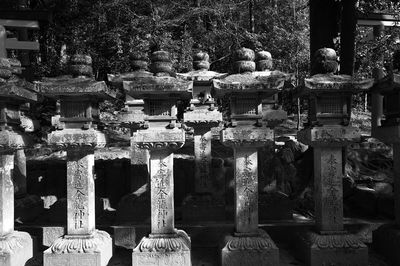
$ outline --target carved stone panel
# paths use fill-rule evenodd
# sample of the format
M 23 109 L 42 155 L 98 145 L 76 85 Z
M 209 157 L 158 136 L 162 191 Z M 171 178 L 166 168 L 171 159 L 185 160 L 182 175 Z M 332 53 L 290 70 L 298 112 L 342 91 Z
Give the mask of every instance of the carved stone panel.
M 254 148 L 236 148 L 234 153 L 235 159 L 235 227 L 237 233 L 250 233 L 257 232 L 258 226 L 258 188 L 257 159 L 257 150 Z
M 94 165 L 94 150 L 84 150 L 82 151 L 68 151 L 67 155 L 67 215 L 68 219 L 67 224 L 67 235 L 78 235 L 89 234 L 95 230 L 95 199 L 93 171 Z
M 167 234 L 174 233 L 174 206 L 173 173 L 173 154 L 166 150 L 151 150 L 150 167 L 151 189 L 151 232 L 154 234 Z
M 342 170 L 342 148 L 316 148 L 314 151 L 314 169 L 315 175 L 314 179 L 315 195 L 316 224 L 319 231 L 343 231 L 343 200 L 342 177 L 343 177 Z
M 210 171 L 211 157 L 211 143 L 212 135 L 210 131 L 209 131 L 204 134 L 198 134 L 197 135 L 195 131 L 194 140 L 195 166 L 195 188 L 196 192 L 200 193 L 204 193 L 211 192 L 212 186 L 210 177 L 211 173 Z
M 0 155 L 0 236 L 3 236 L 13 232 L 14 228 L 14 188 L 12 178 L 12 172 L 14 165 L 14 155 L 4 154 L 6 155 Z

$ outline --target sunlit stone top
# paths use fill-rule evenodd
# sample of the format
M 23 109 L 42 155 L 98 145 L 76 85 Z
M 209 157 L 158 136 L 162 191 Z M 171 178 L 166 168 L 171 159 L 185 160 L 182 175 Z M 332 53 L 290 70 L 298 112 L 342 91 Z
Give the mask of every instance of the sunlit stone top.
M 67 129 L 98 129 L 98 126 L 101 125 L 100 120 L 99 102 L 108 99 L 110 100 L 116 98 L 116 93 L 108 88 L 104 81 L 97 81 L 93 78 L 92 61 L 91 56 L 76 54 L 70 58 L 70 66 L 69 71 L 71 75 L 49 78 L 43 78 L 42 81 L 35 83 L 35 90 L 44 95 L 57 100 L 57 115 L 53 117 L 52 122 L 53 126 L 58 130 Z M 60 140 L 59 142 L 64 142 Z
M 269 52 L 262 51 L 257 53 L 257 57 L 253 50 L 245 48 L 241 48 L 235 52 L 236 61 L 234 64 L 234 69 L 237 74 L 230 75 L 220 80 L 213 80 L 213 86 L 212 93 L 215 97 L 222 98 L 228 94 L 230 98 L 230 118 L 232 127 L 241 124 L 254 123 L 255 119 L 257 125 L 261 127 L 261 120 L 268 121 L 268 116 L 274 119 L 276 118 L 269 115 L 273 111 L 276 100 L 272 97 L 283 88 L 284 82 L 290 78 L 290 75 L 284 73 L 279 71 L 273 71 L 269 70 L 272 66 L 272 58 Z M 276 120 L 281 120 L 286 118 L 286 113 L 283 111 Z M 257 66 L 262 71 L 255 71 Z M 257 64 L 253 61 L 257 58 Z
M 158 98 L 162 95 L 170 94 L 186 98 L 190 98 L 193 84 L 191 81 L 184 81 L 173 76 L 172 65 L 169 53 L 165 51 L 157 51 L 152 54 L 150 68 L 153 74 L 154 75 L 140 74 L 140 76 L 134 77 L 128 81 L 123 81 L 123 86 L 126 93 L 135 98 Z
M 213 80 L 213 91 L 218 98 L 228 93 L 240 93 L 247 94 L 251 92 L 256 92 L 268 96 L 275 94 L 281 90 L 285 82 L 289 77 L 289 75 L 279 71 L 272 71 L 268 70 L 269 66 L 273 67 L 271 62 L 270 66 L 266 62 L 263 66 L 259 66 L 262 71 L 256 71 L 256 63 L 254 62 L 255 54 L 251 49 L 241 48 L 236 53 L 236 61 L 234 64 L 234 69 L 237 74 L 230 75 L 220 80 Z M 263 53 L 258 53 L 261 58 L 268 58 L 269 54 L 267 51 Z M 265 60 L 270 62 L 269 58 Z

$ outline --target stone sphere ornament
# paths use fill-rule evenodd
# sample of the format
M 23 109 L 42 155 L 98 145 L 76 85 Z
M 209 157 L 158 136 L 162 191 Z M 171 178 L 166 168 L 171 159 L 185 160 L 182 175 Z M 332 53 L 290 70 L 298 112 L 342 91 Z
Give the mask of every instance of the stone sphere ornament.
M 204 52 L 201 51 L 193 55 L 193 68 L 196 70 L 209 70 L 210 66 L 209 59 L 209 55 L 205 52 Z
M 271 53 L 267 51 L 260 51 L 256 53 L 256 67 L 257 71 L 259 71 L 272 70 L 273 66 L 272 59 L 273 61 Z
M 70 57 L 70 69 L 71 73 L 74 77 L 81 76 L 92 77 L 93 75 L 92 63 L 92 59 L 90 56 L 81 54 L 76 54 Z
M 153 73 L 158 76 L 169 75 L 172 73 L 172 63 L 171 61 L 169 52 L 165 51 L 156 51 L 152 53 L 151 58 L 151 63 L 150 68 Z
M 338 68 L 337 56 L 335 50 L 331 48 L 322 48 L 320 49 L 319 49 L 315 52 L 314 57 L 312 68 L 312 72 L 315 74 L 328 74 L 332 73 L 332 74 L 336 72 Z
M 234 67 L 234 71 L 235 73 L 254 72 L 256 69 L 256 65 L 254 61 L 255 57 L 255 54 L 253 50 L 246 48 L 241 48 L 235 51 L 235 61 L 233 67 Z
M 148 57 L 146 54 L 138 52 L 135 52 L 130 55 L 130 65 L 133 71 L 135 71 L 146 70 L 148 67 Z

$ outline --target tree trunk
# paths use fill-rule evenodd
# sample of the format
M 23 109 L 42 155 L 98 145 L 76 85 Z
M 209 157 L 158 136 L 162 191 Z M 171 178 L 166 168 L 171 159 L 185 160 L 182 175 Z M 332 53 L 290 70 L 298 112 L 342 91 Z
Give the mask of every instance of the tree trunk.
M 347 0 L 342 2 L 342 8 L 341 31 L 341 43 L 340 66 L 340 71 L 342 74 L 353 75 L 354 70 L 355 46 L 355 40 L 357 19 L 356 14 L 356 0 Z
M 254 9 L 254 0 L 250 0 L 249 3 L 249 29 L 251 33 L 254 33 L 255 31 L 255 26 Z

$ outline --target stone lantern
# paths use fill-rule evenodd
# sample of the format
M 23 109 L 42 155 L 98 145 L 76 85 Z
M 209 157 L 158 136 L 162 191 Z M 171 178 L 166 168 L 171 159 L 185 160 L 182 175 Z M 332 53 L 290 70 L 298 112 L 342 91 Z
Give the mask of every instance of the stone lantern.
M 237 74 L 231 75 L 223 79 L 213 81 L 213 93 L 216 97 L 225 99 L 229 108 L 225 111 L 227 115 L 227 120 L 225 129 L 221 131 L 220 140 L 224 145 L 233 148 L 234 152 L 235 206 L 235 225 L 234 234 L 226 237 L 221 254 L 222 265 L 279 265 L 279 250 L 266 232 L 258 228 L 258 148 L 274 141 L 273 130 L 265 126 L 263 119 L 263 99 L 268 99 L 279 91 L 284 85 L 287 75 L 278 71 L 269 71 L 255 72 L 255 52 L 249 49 L 243 48 L 236 51 L 236 61 L 234 65 Z
M 15 76 L 20 73 L 20 63 L 14 59 L 0 58 L 0 265 L 9 266 L 25 265 L 28 260 L 33 257 L 33 244 L 31 236 L 27 233 L 14 230 L 14 182 L 13 178 L 14 160 L 14 152 L 23 149 L 31 144 L 31 140 L 25 135 L 21 127 L 20 106 L 27 102 L 33 102 L 37 101 L 37 97 L 36 93 L 32 92 L 33 85 Z
M 144 121 L 143 128 L 133 134 L 131 141 L 140 148 L 150 150 L 150 180 L 151 202 L 151 232 L 148 237 L 144 237 L 133 251 L 132 256 L 132 262 L 133 266 L 148 265 L 191 265 L 190 252 L 190 239 L 184 231 L 175 229 L 174 218 L 174 196 L 173 151 L 183 146 L 185 142 L 185 130 L 178 128 L 177 101 L 184 99 L 190 99 L 192 94 L 192 81 L 182 81 L 171 76 L 172 72 L 172 66 L 169 53 L 165 51 L 156 51 L 151 56 L 151 63 L 150 68 L 155 76 L 138 77 L 130 81 L 124 81 L 123 84 L 126 94 L 133 98 L 142 100 L 143 105 L 137 117 L 142 117 Z
M 380 228 L 373 233 L 373 245 L 379 252 L 387 257 L 394 266 L 400 264 L 400 250 L 398 246 L 398 242 L 400 238 L 400 162 L 400 74 L 394 73 L 378 81 L 372 89 L 372 93 L 376 93 L 383 96 L 383 112 L 385 119 L 381 121 L 380 126 L 375 127 L 372 132 L 372 137 L 376 138 L 386 143 L 393 144 L 394 187 L 395 223 L 381 226 Z
M 48 144 L 67 151 L 67 234 L 54 241 L 50 248 L 44 251 L 44 265 L 75 265 L 106 266 L 112 255 L 112 240 L 108 233 L 96 229 L 95 218 L 94 156 L 95 149 L 106 146 L 106 135 L 101 131 L 102 127 L 100 119 L 99 102 L 108 99 L 113 99 L 115 95 L 114 91 L 109 90 L 104 82 L 95 81 L 92 77 L 91 57 L 77 54 L 70 58 L 70 71 L 72 75 L 50 78 L 45 78 L 41 81 L 36 83 L 36 90 L 45 96 L 55 99 L 57 103 L 57 115 L 51 120 L 55 130 L 48 135 Z
M 184 221 L 214 220 L 225 220 L 225 207 L 224 200 L 217 195 L 213 186 L 215 182 L 213 179 L 214 175 L 211 166 L 211 148 L 212 135 L 211 128 L 219 126 L 222 121 L 222 114 L 218 109 L 215 101 L 211 94 L 212 80 L 221 78 L 227 76 L 227 74 L 223 74 L 212 71 L 209 71 L 210 64 L 208 54 L 204 52 L 198 52 L 193 57 L 193 66 L 194 70 L 188 73 L 177 75 L 186 80 L 193 81 L 193 92 L 190 104 L 183 116 L 185 125 L 193 129 L 194 141 L 195 169 L 195 193 L 186 198 L 182 205 L 183 209 L 182 214 Z
M 354 142 L 360 141 L 360 134 L 359 129 L 349 126 L 351 110 L 351 96 L 356 93 L 367 90 L 374 84 L 372 79 L 358 80 L 346 75 L 333 75 L 337 68 L 336 55 L 334 49 L 324 48 L 317 51 L 315 55 L 317 57 L 315 67 L 323 74 L 318 74 L 306 79 L 300 95 L 309 97 L 309 111 L 308 124 L 305 129 L 298 132 L 298 140 L 314 149 L 314 191 L 315 213 L 315 229 L 300 236 L 299 245 L 307 265 L 329 265 L 333 264 L 364 265 L 368 265 L 368 249 L 357 237 L 344 230 L 343 223 L 343 193 L 342 180 L 344 171 L 343 166 L 343 148 Z

